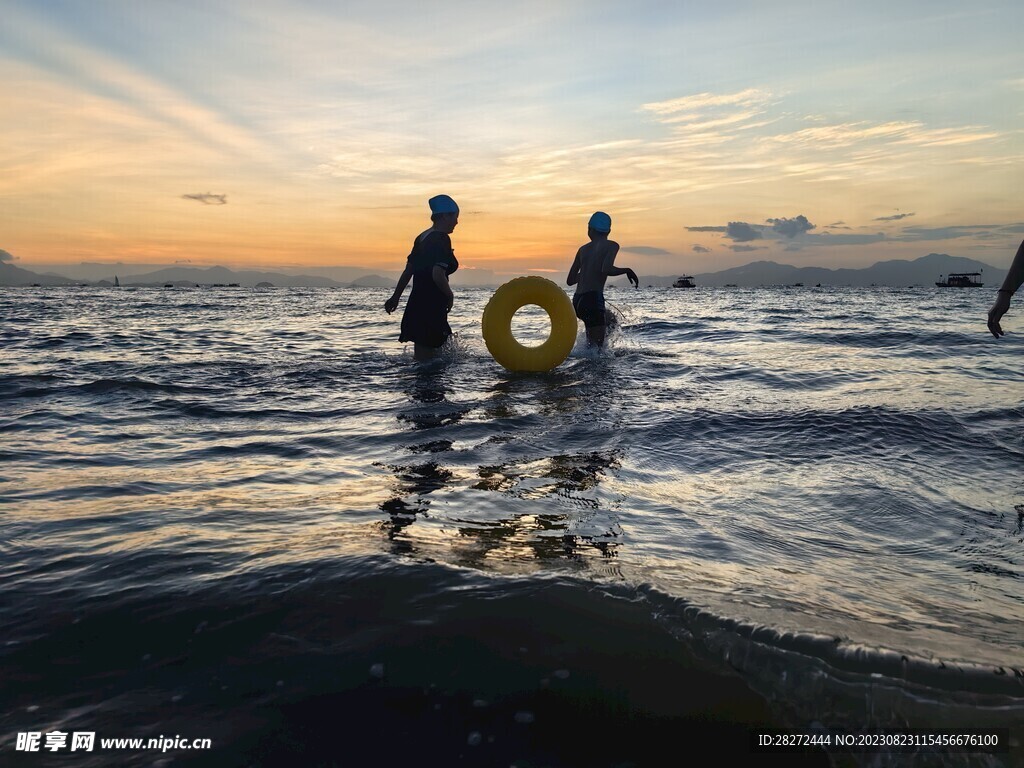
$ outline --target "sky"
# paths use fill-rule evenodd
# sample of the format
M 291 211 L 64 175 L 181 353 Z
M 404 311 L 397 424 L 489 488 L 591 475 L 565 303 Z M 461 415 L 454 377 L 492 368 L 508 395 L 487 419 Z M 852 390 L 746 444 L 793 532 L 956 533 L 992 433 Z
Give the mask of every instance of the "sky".
M 462 267 L 511 274 L 566 272 L 596 209 L 610 214 L 622 264 L 645 274 L 701 273 L 766 259 L 799 266 L 854 267 L 940 252 L 1007 267 L 1024 233 L 1024 49 L 1018 44 L 1024 9 L 1020 0 L 968 3 L 939 0 L 774 2 L 548 0 L 497 2 L 344 1 L 0 0 L 0 246 L 21 266 L 87 262 L 179 263 L 267 269 L 338 265 L 400 271 L 415 236 L 430 225 L 427 198 L 443 192 L 457 199 L 462 213 L 452 240 Z

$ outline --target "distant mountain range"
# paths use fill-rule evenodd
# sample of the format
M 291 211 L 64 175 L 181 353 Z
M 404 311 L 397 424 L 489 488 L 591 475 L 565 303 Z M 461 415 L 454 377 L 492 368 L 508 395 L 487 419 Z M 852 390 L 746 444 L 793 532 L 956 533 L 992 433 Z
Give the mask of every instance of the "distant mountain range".
M 982 272 L 981 280 L 988 286 L 998 287 L 1007 271 L 969 258 L 933 253 L 912 261 L 898 260 L 879 262 L 870 267 L 858 269 L 830 269 L 818 267 L 797 267 L 769 261 L 760 261 L 716 272 L 693 275 L 697 287 L 714 287 L 729 286 L 748 287 L 803 284 L 807 286 L 894 286 L 931 285 L 942 276 L 954 272 Z M 222 267 L 202 268 L 175 266 L 119 277 L 121 286 L 160 286 L 168 284 L 181 286 L 237 284 L 242 287 L 254 287 L 260 284 L 284 287 L 360 287 L 381 288 L 394 287 L 398 274 L 369 274 L 357 268 L 317 268 L 308 270 L 319 274 L 292 274 L 246 270 L 233 270 Z M 115 274 L 101 280 L 74 279 L 50 272 L 40 273 L 17 267 L 7 261 L 0 261 L 0 286 L 113 285 Z M 457 286 L 495 287 L 505 281 L 489 270 L 466 269 L 454 274 L 453 283 Z M 678 276 L 639 276 L 641 286 L 670 287 Z M 350 278 L 344 281 L 334 279 L 322 273 L 333 270 Z
M 930 286 L 949 273 L 966 272 L 981 272 L 980 281 L 994 288 L 999 286 L 1006 274 L 1005 270 L 971 259 L 935 253 L 911 261 L 895 260 L 879 262 L 865 269 L 831 269 L 816 267 L 796 267 L 769 261 L 760 261 L 718 272 L 694 275 L 697 286 L 723 286 L 731 284 L 744 287 L 803 284 L 807 286 L 817 285 L 867 287 L 873 285 L 903 287 L 915 285 Z
M 75 285 L 78 281 L 57 275 L 47 274 L 40 274 L 17 267 L 7 262 L 0 261 L 0 286 L 22 286 L 35 284 L 48 286 L 61 285 Z

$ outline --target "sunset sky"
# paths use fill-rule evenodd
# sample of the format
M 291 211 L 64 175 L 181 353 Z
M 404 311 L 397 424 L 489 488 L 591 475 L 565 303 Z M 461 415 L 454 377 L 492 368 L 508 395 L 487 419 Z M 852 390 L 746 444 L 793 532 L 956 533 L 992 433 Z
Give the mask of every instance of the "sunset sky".
M 623 263 L 649 275 L 712 271 L 764 258 L 800 266 L 853 267 L 940 251 L 1006 267 L 1024 236 L 1024 4 L 1020 0 L 863 2 L 614 2 L 559 0 L 536 2 L 253 2 L 0 0 L 0 246 L 25 266 L 97 260 L 268 268 L 325 265 L 400 270 L 413 237 L 429 224 L 426 198 L 447 192 L 463 209 L 453 240 L 462 265 L 510 273 L 566 269 L 595 209 L 609 212 Z

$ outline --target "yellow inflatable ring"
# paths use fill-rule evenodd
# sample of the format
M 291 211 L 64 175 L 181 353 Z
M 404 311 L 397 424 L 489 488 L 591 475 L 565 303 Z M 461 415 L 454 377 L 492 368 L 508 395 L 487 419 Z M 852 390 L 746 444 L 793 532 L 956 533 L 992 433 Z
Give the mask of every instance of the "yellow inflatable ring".
M 577 320 L 571 301 L 563 290 L 552 281 L 538 276 L 516 278 L 500 286 L 487 303 L 482 316 L 482 333 L 487 348 L 497 362 L 510 371 L 546 371 L 555 368 L 567 358 L 575 343 L 577 332 Z M 511 321 L 514 314 L 525 305 L 537 305 L 548 313 L 552 330 L 548 338 L 541 346 L 530 347 L 520 344 L 514 337 L 511 330 Z

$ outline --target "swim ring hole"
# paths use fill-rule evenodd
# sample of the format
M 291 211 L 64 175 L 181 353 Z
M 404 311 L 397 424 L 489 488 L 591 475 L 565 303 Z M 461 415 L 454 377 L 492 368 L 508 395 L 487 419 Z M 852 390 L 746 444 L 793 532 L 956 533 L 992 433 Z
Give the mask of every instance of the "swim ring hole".
M 539 347 L 547 341 L 551 333 L 551 322 L 549 313 L 544 308 L 537 304 L 526 304 L 514 313 L 511 320 L 511 328 L 512 334 L 516 341 L 528 348 Z

